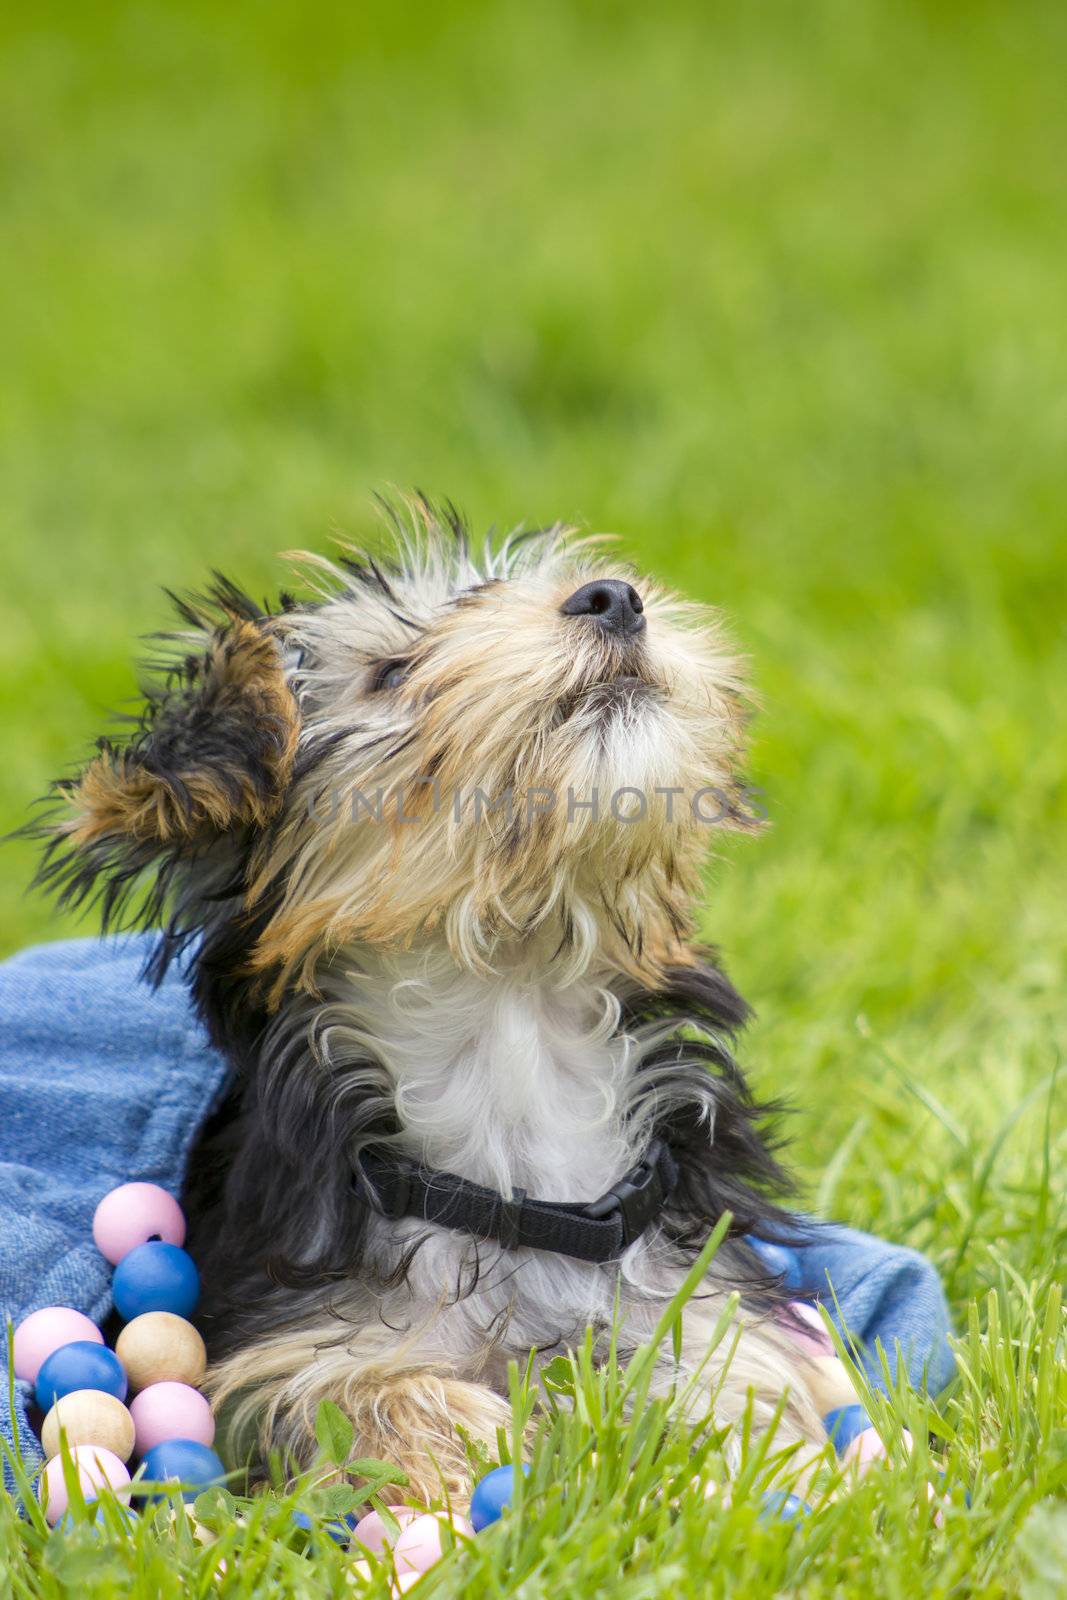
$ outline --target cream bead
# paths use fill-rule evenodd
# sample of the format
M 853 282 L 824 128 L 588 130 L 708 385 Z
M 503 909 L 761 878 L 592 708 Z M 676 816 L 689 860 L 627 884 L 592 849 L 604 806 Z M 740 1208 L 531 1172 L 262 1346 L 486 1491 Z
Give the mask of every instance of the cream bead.
M 57 1456 L 60 1451 L 60 1430 L 62 1426 L 69 1447 L 95 1445 L 110 1451 L 122 1462 L 128 1461 L 133 1451 L 135 1435 L 134 1422 L 129 1410 L 115 1397 L 102 1391 L 86 1389 L 73 1391 L 61 1397 L 47 1413 L 41 1431 L 41 1441 L 46 1457 Z
M 863 1403 L 853 1383 L 847 1367 L 836 1357 L 813 1357 L 805 1365 L 804 1370 L 817 1411 L 823 1415 L 839 1407 Z
M 148 1312 L 134 1319 L 123 1329 L 116 1343 L 116 1353 L 126 1370 L 131 1390 L 138 1391 L 158 1382 L 177 1382 L 197 1387 L 203 1379 L 206 1368 L 206 1350 L 200 1334 L 188 1321 L 170 1312 Z

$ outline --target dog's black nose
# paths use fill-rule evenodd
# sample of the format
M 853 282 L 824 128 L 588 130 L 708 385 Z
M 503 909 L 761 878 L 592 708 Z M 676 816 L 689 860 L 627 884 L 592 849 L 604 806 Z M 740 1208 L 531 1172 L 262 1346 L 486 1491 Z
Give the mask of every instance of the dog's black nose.
M 626 582 L 610 579 L 599 579 L 583 585 L 564 602 L 561 608 L 562 613 L 569 616 L 591 616 L 610 632 L 634 636 L 644 630 L 647 625 L 642 600 L 634 588 Z

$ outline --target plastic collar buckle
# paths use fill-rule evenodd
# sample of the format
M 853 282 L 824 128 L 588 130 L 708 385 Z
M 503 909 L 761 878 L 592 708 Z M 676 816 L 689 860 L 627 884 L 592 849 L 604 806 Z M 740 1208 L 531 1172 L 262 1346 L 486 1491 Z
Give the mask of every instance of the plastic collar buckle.
M 604 1195 L 584 1207 L 585 1214 L 595 1220 L 603 1220 L 615 1214 L 620 1219 L 622 1247 L 628 1247 L 645 1230 L 658 1213 L 673 1186 L 676 1173 L 661 1171 L 667 1151 L 663 1141 L 656 1139 L 649 1147 L 642 1161 L 632 1168 Z

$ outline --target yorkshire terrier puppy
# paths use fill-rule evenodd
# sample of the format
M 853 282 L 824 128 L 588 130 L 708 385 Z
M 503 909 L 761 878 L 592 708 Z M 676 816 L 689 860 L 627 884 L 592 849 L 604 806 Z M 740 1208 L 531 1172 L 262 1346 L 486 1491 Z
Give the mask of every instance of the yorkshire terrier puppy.
M 622 571 L 596 544 L 555 529 L 521 533 L 475 554 L 459 519 L 417 500 L 387 563 L 347 551 L 336 562 L 300 557 L 312 594 L 265 610 L 221 579 L 205 599 L 180 603 L 183 631 L 167 636 L 131 737 L 110 743 L 63 790 L 40 877 L 70 903 L 99 896 L 106 920 L 161 925 L 153 975 L 182 962 L 201 1018 L 233 1068 L 228 1099 L 201 1134 L 187 1186 L 213 1400 L 234 1436 L 301 1465 L 313 1456 L 316 1407 L 327 1396 L 354 1420 L 358 1454 L 397 1462 L 424 1496 L 468 1489 L 463 1432 L 490 1442 L 507 1419 L 506 1364 L 577 1344 L 590 1326 L 605 1343 L 618 1295 L 622 1357 L 646 1339 L 725 1210 L 733 1224 L 685 1318 L 681 1371 L 697 1367 L 729 1292 L 742 1292 L 738 1339 L 726 1339 L 707 1369 L 719 1422 L 767 1424 L 786 1398 L 777 1438 L 825 1443 L 812 1367 L 775 1312 L 776 1287 L 746 1238 L 783 1236 L 786 1183 L 729 1044 L 747 1009 L 711 953 L 689 942 L 700 867 L 715 828 L 753 826 L 740 785 L 743 683 L 713 617 Z M 664 1386 L 678 1374 L 670 1351 L 663 1353 Z

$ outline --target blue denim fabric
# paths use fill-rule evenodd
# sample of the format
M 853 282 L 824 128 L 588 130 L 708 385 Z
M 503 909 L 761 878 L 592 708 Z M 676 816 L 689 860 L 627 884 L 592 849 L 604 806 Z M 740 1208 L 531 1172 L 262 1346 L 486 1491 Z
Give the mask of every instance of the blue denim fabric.
M 799 1299 L 820 1300 L 847 1341 L 873 1387 L 886 1388 L 877 1345 L 883 1346 L 894 1379 L 901 1357 L 912 1385 L 937 1395 L 954 1375 L 955 1365 L 948 1339 L 952 1324 L 938 1273 L 922 1254 L 846 1227 L 803 1220 L 809 1236 L 802 1245 L 793 1247 L 750 1240 L 770 1269 L 781 1274 L 786 1287 Z
M 195 1019 L 182 978 L 174 971 L 156 991 L 140 980 L 149 936 L 65 942 L 29 950 L 0 965 L 0 1317 L 16 1322 L 42 1305 L 67 1304 L 101 1322 L 110 1312 L 110 1269 L 93 1246 L 90 1221 L 99 1198 L 121 1182 L 142 1178 L 178 1193 L 193 1135 L 220 1095 L 226 1069 Z M 761 1245 L 798 1295 L 825 1294 L 831 1281 L 850 1331 L 872 1348 L 879 1338 L 894 1359 L 899 1342 L 912 1377 L 937 1391 L 952 1375 L 948 1314 L 937 1275 L 921 1256 L 843 1227 L 825 1226 L 800 1248 Z M 16 1383 L 16 1417 L 9 1412 L 6 1375 L 0 1399 L 0 1433 L 11 1442 L 16 1419 L 24 1457 L 29 1464 L 41 1460 L 25 1411 L 30 1386 Z
M 133 1179 L 153 1181 L 177 1194 L 193 1135 L 219 1095 L 225 1072 L 224 1061 L 209 1045 L 193 1013 L 181 976 L 173 973 L 156 992 L 139 980 L 149 941 L 136 937 L 64 942 L 28 950 L 0 965 L 0 1326 L 4 1331 L 4 1378 L 0 1400 L 0 1435 L 12 1441 L 5 1320 L 16 1322 L 35 1309 L 56 1304 L 72 1306 L 100 1322 L 110 1313 L 110 1268 L 93 1245 L 91 1226 L 95 1205 L 112 1187 Z M 36 1463 L 41 1455 L 25 1413 L 31 1386 L 16 1382 L 16 1413 L 24 1459 Z

